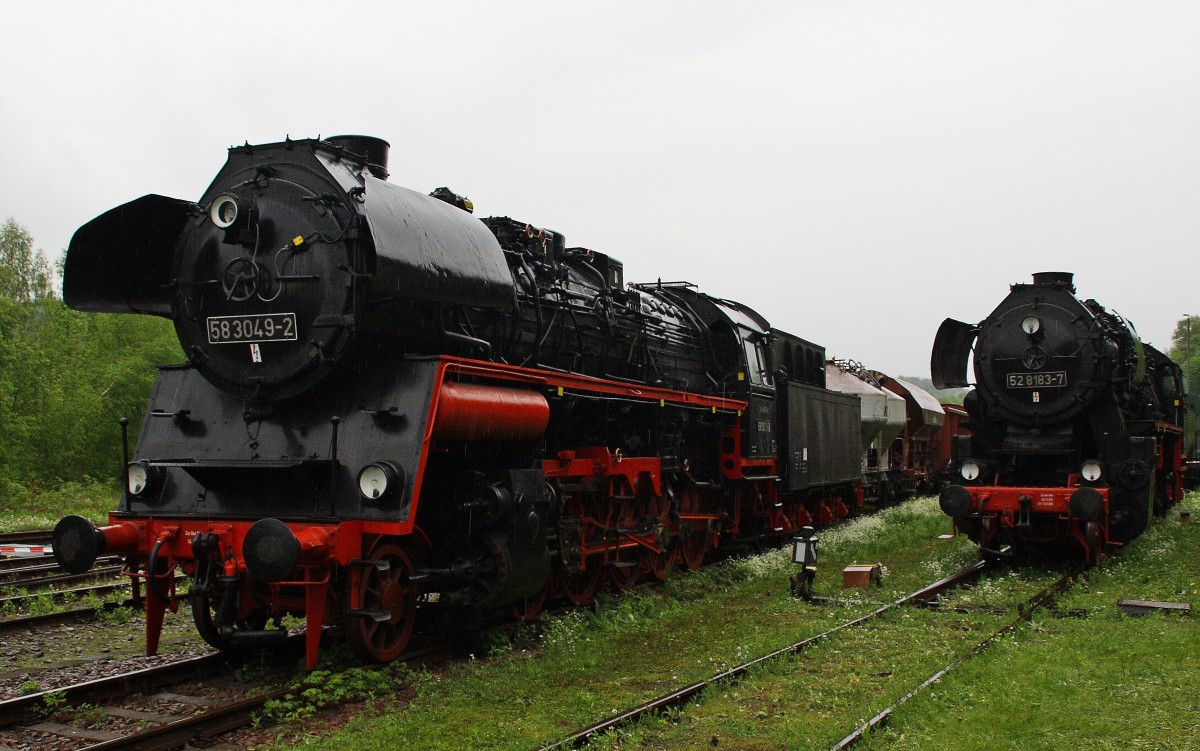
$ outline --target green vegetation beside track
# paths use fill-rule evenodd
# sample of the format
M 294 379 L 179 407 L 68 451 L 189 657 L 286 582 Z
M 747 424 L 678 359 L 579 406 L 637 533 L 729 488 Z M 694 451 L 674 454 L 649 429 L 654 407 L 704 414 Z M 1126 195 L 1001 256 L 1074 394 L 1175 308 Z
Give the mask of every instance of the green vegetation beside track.
M 52 489 L 41 489 L 36 485 L 9 484 L 4 486 L 0 498 L 0 533 L 53 528 L 56 523 L 66 515 L 77 514 L 90 519 L 97 524 L 107 523 L 107 513 L 116 508 L 119 500 L 119 488 L 115 474 L 113 479 L 105 482 L 86 480 L 82 482 L 68 482 Z
M 792 598 L 787 581 L 795 569 L 785 548 L 675 577 L 663 587 L 644 589 L 601 601 L 593 611 L 576 610 L 547 620 L 543 639 L 529 650 L 499 648 L 494 655 L 452 668 L 448 674 L 421 676 L 411 701 L 357 721 L 332 736 L 307 740 L 307 747 L 346 751 L 387 747 L 435 749 L 529 749 L 564 736 L 595 721 L 778 648 L 822 632 L 960 568 L 976 556 L 966 539 L 937 540 L 950 526 L 933 499 L 924 499 L 823 533 L 817 592 L 830 600 L 818 607 Z M 881 562 L 889 569 L 882 588 L 841 590 L 841 568 L 853 562 Z M 895 639 L 896 644 L 913 650 L 913 632 Z M 844 711 L 835 701 L 830 713 Z M 789 695 L 805 690 L 792 686 Z
M 887 729 L 875 734 L 863 749 L 1090 749 L 1200 749 L 1200 613 L 1200 524 L 1179 524 L 1179 510 L 1200 516 L 1200 493 L 1192 492 L 1184 503 L 1123 551 L 1106 558 L 1101 567 L 1073 589 L 1054 612 L 1041 614 L 1027 627 L 970 662 L 898 712 Z M 1194 611 L 1189 615 L 1126 616 L 1116 607 L 1118 598 L 1188 603 Z
M 678 577 L 659 589 L 639 590 L 546 620 L 542 639 L 514 648 L 496 633 L 475 661 L 395 687 L 406 701 L 373 703 L 363 716 L 331 735 L 305 737 L 304 748 L 348 750 L 382 748 L 533 749 L 622 710 L 875 609 L 974 560 L 976 550 L 964 539 L 938 540 L 949 526 L 933 499 L 922 499 L 823 533 L 816 593 L 829 599 L 821 606 L 792 599 L 787 582 L 793 568 L 786 549 L 769 552 Z M 900 708 L 887 728 L 875 732 L 862 748 L 1062 748 L 1081 743 L 1100 748 L 1196 748 L 1200 672 L 1196 653 L 1200 640 L 1194 615 L 1132 618 L 1116 613 L 1116 598 L 1157 599 L 1200 604 L 1200 525 L 1179 525 L 1177 510 L 1073 589 L 1053 613 L 1044 613 Z M 825 749 L 1015 617 L 1015 604 L 1055 579 L 1062 566 L 1033 564 L 1001 573 L 948 599 L 939 612 L 906 608 L 760 667 L 738 683 L 707 690 L 696 703 L 599 738 L 590 749 Z M 882 562 L 887 570 L 882 589 L 842 590 L 840 569 L 853 562 Z M 1191 494 L 1184 507 L 1196 511 L 1200 495 Z M 279 748 L 292 746 L 298 739 L 289 735 Z

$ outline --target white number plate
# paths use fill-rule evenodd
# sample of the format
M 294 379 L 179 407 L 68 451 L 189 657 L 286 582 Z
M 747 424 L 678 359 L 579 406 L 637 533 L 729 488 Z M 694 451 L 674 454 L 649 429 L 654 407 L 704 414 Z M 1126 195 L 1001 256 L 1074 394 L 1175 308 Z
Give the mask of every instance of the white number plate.
M 1054 371 L 1039 373 L 1030 372 L 1020 373 L 1007 373 L 1007 388 L 1044 388 L 1063 387 L 1067 385 L 1067 375 L 1065 371 Z
M 255 315 L 208 317 L 207 322 L 208 343 L 213 344 L 269 342 L 298 340 L 295 313 Z

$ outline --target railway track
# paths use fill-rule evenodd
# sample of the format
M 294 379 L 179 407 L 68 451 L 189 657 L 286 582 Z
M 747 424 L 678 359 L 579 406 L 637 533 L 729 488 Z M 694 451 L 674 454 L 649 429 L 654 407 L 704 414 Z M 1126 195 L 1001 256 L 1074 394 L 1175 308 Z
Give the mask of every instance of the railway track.
M 67 574 L 62 572 L 49 552 L 12 552 L 13 548 L 36 550 L 49 545 L 50 530 L 35 530 L 31 531 L 0 534 L 0 596 L 0 608 L 7 611 L 20 610 L 30 599 L 45 599 L 47 589 L 51 598 L 59 600 L 91 593 L 103 595 L 122 587 L 114 583 L 123 568 L 120 558 L 115 556 L 104 556 L 97 559 L 95 568 L 83 574 Z M 101 582 L 98 586 L 70 587 L 79 583 Z M 0 621 L 0 630 L 5 625 Z
M 41 556 L 0 559 L 0 594 L 0 608 L 19 608 L 31 599 L 44 598 L 47 594 L 57 601 L 92 594 L 101 596 L 131 586 L 129 579 L 121 575 L 124 567 L 119 557 L 111 556 L 99 558 L 95 567 L 85 573 L 77 574 L 64 574 L 49 555 Z M 64 585 L 99 582 L 93 585 L 60 589 Z
M 239 659 L 223 653 L 212 653 L 64 687 L 0 701 L 0 747 L 35 748 L 48 736 L 54 739 L 51 745 L 73 739 L 89 751 L 136 749 L 143 751 L 166 751 L 200 739 L 208 739 L 250 724 L 268 701 L 280 699 L 296 690 L 291 686 L 277 687 L 293 676 L 277 670 L 251 681 L 239 682 L 234 675 L 238 667 L 254 657 Z M 445 659 L 443 646 L 412 651 L 399 659 L 410 664 L 426 664 Z M 278 658 L 281 653 L 299 657 L 303 652 L 303 634 L 293 635 L 285 646 L 272 652 L 272 664 L 292 663 Z M 85 717 L 89 714 L 109 719 L 105 727 L 89 727 Z M 63 721 L 67 718 L 77 718 L 76 722 Z
M 28 592 L 46 589 L 66 584 L 72 584 L 114 577 L 120 573 L 123 567 L 119 564 L 98 567 L 81 574 L 65 574 L 54 564 L 29 567 L 12 572 L 6 572 L 0 579 L 0 587 L 7 589 L 19 589 Z
M 831 747 L 831 751 L 843 751 L 855 745 L 870 732 L 884 725 L 897 708 L 940 680 L 955 668 L 980 654 L 990 646 L 1029 619 L 1036 610 L 1048 607 L 1073 584 L 1080 572 L 1076 570 L 1067 573 L 1055 582 L 1019 604 L 1017 617 L 981 641 L 969 651 L 947 664 L 910 690 L 894 703 L 878 713 Z
M 90 594 L 102 597 L 117 591 L 131 589 L 130 581 L 125 580 L 60 590 L 50 590 L 33 594 L 21 594 L 0 598 L 0 607 L 8 606 L 12 608 L 19 608 L 31 601 L 46 597 L 52 598 L 56 601 L 65 601 L 72 598 L 78 599 Z
M 951 575 L 856 618 L 849 620 L 821 633 L 763 655 L 707 678 L 663 695 L 630 709 L 613 715 L 552 744 L 541 747 L 538 751 L 578 748 L 593 738 L 617 727 L 670 708 L 685 704 L 710 687 L 737 681 L 753 668 L 780 657 L 801 651 L 843 630 L 860 626 L 898 608 L 935 601 L 938 595 L 981 576 L 992 565 L 984 561 L 979 561 Z
M 129 579 L 121 574 L 123 568 L 119 557 L 109 556 L 98 559 L 99 566 L 83 574 L 63 574 L 49 554 L 43 555 L 0 558 L 0 613 L 0 633 L 15 629 L 54 624 L 80 618 L 94 617 L 100 610 L 111 610 L 140 604 Z M 80 601 L 87 599 L 86 605 L 78 606 Z M 111 598 L 114 593 L 125 597 Z M 106 600 L 97 604 L 96 599 Z
M 275 695 L 262 690 L 261 685 L 249 684 L 234 692 L 230 688 L 236 664 L 225 654 L 213 653 L 23 696 L 0 702 L 0 744 L 15 748 L 57 746 L 74 741 L 89 749 L 117 748 L 166 749 L 176 747 L 218 725 L 217 718 L 237 717 L 237 704 L 246 712 L 242 722 L 249 722 L 249 714 Z M 216 699 L 210 691 L 197 691 L 194 686 L 205 686 L 220 682 L 224 696 L 232 693 L 236 698 Z M 102 726 L 94 720 L 101 717 L 109 721 Z M 215 713 L 202 722 L 198 718 Z
M 48 556 L 0 559 L 0 612 L 5 613 L 0 619 L 0 634 L 17 629 L 38 627 L 83 618 L 94 617 L 101 609 L 110 610 L 131 605 L 133 598 L 120 602 L 103 602 L 96 606 L 72 607 L 71 604 L 89 596 L 104 599 L 114 593 L 127 592 L 132 595 L 132 588 L 128 578 L 119 577 L 122 568 L 117 557 L 102 558 L 102 565 L 92 571 L 77 575 L 63 574 Z M 47 601 L 54 603 L 53 610 L 44 611 Z M 80 583 L 86 586 L 61 588 L 67 585 Z M 33 603 L 38 603 L 31 613 L 26 610 Z
M 0 634 L 9 631 L 36 628 L 82 619 L 95 618 L 101 611 L 108 612 L 123 609 L 131 609 L 141 606 L 130 599 L 122 602 L 105 602 L 97 607 L 83 607 L 36 614 L 22 615 L 0 619 Z
M 118 685 L 116 692 L 96 686 L 69 687 L 63 695 L 76 707 L 84 703 L 99 703 L 101 711 L 129 721 L 122 729 L 89 730 L 38 719 L 37 712 L 45 713 L 47 695 L 60 695 L 58 691 L 50 691 L 0 703 L 0 747 L 40 748 L 39 744 L 22 744 L 15 735 L 19 730 L 76 739 L 90 749 L 171 749 L 197 738 L 208 739 L 249 723 L 265 702 L 282 697 L 288 691 L 260 687 L 258 695 L 215 700 L 203 693 L 192 693 L 191 689 L 157 690 L 145 680 L 127 675 L 92 683 Z M 578 747 L 597 734 L 665 708 L 682 705 L 711 685 L 735 681 L 758 665 L 775 658 L 800 651 L 847 628 L 856 627 L 904 605 L 936 605 L 938 596 L 985 573 L 989 567 L 982 561 L 865 614 L 812 637 L 767 654 L 688 687 L 666 695 L 578 732 L 544 749 Z M 883 724 L 896 708 L 1020 623 L 1020 618 L 992 636 L 968 655 L 957 659 L 849 735 L 835 749 L 847 748 L 871 729 Z M 124 696 L 134 691 L 146 692 L 148 701 L 176 705 L 170 709 L 113 707 L 108 704 L 114 695 Z M 1020 606 L 1021 619 L 1053 598 L 1070 580 L 1069 575 Z M 190 680 L 202 679 L 207 684 L 226 684 L 220 672 L 207 673 L 193 671 Z M 189 681 L 187 673 L 169 677 L 175 666 L 154 669 L 168 674 L 162 685 Z M 227 662 L 227 656 L 215 655 L 197 659 L 196 664 Z M 420 660 L 421 655 L 406 655 L 402 660 Z
M 980 561 L 934 583 L 821 633 L 756 658 L 685 687 L 667 693 L 631 709 L 615 714 L 555 742 L 541 747 L 539 751 L 579 748 L 605 733 L 667 710 L 685 705 L 709 688 L 737 682 L 753 669 L 775 659 L 802 651 L 842 631 L 861 626 L 901 607 L 912 606 L 935 609 L 940 605 L 938 598 L 957 586 L 975 580 L 996 566 Z M 988 636 L 977 645 L 911 688 L 904 696 L 840 740 L 831 751 L 842 751 L 851 747 L 866 734 L 885 723 L 896 708 L 939 680 L 955 667 L 970 659 L 1030 618 L 1036 610 L 1050 605 L 1078 578 L 1079 570 L 1073 570 L 1017 604 L 1015 618 Z
M 52 555 L 44 553 L 39 554 L 3 557 L 0 553 L 0 574 L 7 575 L 11 572 L 18 572 L 42 566 L 55 566 Z M 117 559 L 113 558 L 98 558 L 98 564 L 103 565 Z
M 33 545 L 37 546 L 50 544 L 51 540 L 52 530 L 31 530 L 15 532 L 0 533 L 0 548 L 12 545 Z

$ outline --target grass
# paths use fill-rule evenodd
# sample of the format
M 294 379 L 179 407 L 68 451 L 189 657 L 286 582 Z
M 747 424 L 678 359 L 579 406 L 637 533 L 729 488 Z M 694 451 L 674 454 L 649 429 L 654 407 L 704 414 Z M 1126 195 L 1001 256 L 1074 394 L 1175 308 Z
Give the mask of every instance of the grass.
M 372 705 L 381 697 L 388 694 L 408 682 L 408 668 L 402 663 L 393 663 L 376 670 L 372 670 L 359 666 L 337 666 L 332 670 L 317 669 L 296 679 L 288 686 L 292 691 L 280 699 L 268 701 L 264 707 L 263 716 L 273 721 L 288 722 L 308 719 L 323 708 L 351 702 L 366 702 Z
M 895 700 L 907 686 L 915 684 L 993 631 L 996 625 L 996 616 L 931 613 L 905 608 L 863 628 L 848 630 L 789 658 L 770 663 L 737 684 L 710 689 L 701 702 L 674 718 L 654 720 L 616 731 L 591 746 L 600 749 L 636 748 L 640 749 L 781 748 L 828 748 L 878 709 Z M 920 633 L 920 646 L 914 650 L 914 635 Z
M 661 588 L 600 598 L 593 610 L 578 610 L 544 621 L 541 640 L 515 649 L 505 637 L 483 635 L 475 660 L 439 674 L 418 673 L 388 689 L 373 686 L 366 714 L 335 733 L 282 740 L 279 746 L 350 751 L 383 747 L 529 749 L 567 734 L 599 718 L 867 612 L 974 559 L 976 550 L 964 539 L 937 540 L 950 527 L 932 498 L 919 500 L 820 534 L 821 560 L 815 591 L 829 600 L 821 607 L 792 599 L 787 580 L 795 570 L 784 548 L 674 578 Z M 862 749 L 1109 748 L 1200 749 L 1200 627 L 1195 615 L 1129 618 L 1115 609 L 1116 598 L 1168 600 L 1200 607 L 1200 524 L 1179 525 L 1177 509 L 1132 544 L 1112 556 L 1064 598 L 1056 612 L 1043 614 L 899 709 L 887 727 L 870 735 Z M 592 745 L 600 749 L 825 748 L 1009 619 L 976 607 L 1019 599 L 1044 585 L 1050 568 L 1025 566 L 951 598 L 967 613 L 902 610 L 860 631 L 845 632 L 800 654 L 765 665 L 735 685 L 711 690 L 693 706 L 609 734 Z M 840 569 L 848 563 L 881 562 L 887 572 L 881 589 L 841 590 Z M 1179 510 L 1200 511 L 1200 494 L 1190 493 Z M 98 508 L 108 511 L 114 502 L 97 489 Z M 387 704 L 388 691 L 405 693 L 406 701 Z
M 1115 606 L 1118 598 L 1200 602 L 1200 527 L 1179 525 L 1176 511 L 1074 588 L 1052 613 L 1040 613 L 1029 623 L 900 708 L 887 726 L 858 747 L 866 749 L 1062 749 L 1071 747 L 1181 749 L 1200 749 L 1200 631 L 1194 617 L 1166 616 L 1126 617 Z M 1012 618 L 970 607 L 1014 602 L 1053 578 L 1053 569 L 1027 565 L 955 594 L 947 604 L 968 607 L 967 614 L 902 611 L 867 629 L 846 632 L 794 659 L 757 674 L 731 689 L 715 692 L 681 715 L 612 733 L 592 748 L 699 749 L 706 748 L 777 749 L 825 749 Z M 1200 494 L 1191 494 L 1182 509 L 1200 506 Z
M 5 597 L 24 597 L 19 606 L 12 601 L 4 602 L 0 607 L 0 616 L 12 617 L 17 616 L 38 616 L 59 611 L 63 609 L 62 605 L 56 601 L 56 592 L 52 590 L 41 590 L 32 594 L 23 588 L 5 586 L 3 590 Z
M 65 515 L 78 514 L 98 524 L 107 522 L 107 513 L 117 507 L 119 489 L 114 481 L 102 483 L 87 481 L 76 483 L 69 483 L 51 490 L 41 490 L 7 482 L 0 484 L 0 533 L 41 529 L 51 529 Z
M 952 571 L 976 556 L 967 541 L 935 539 L 950 526 L 930 498 L 821 534 L 821 570 L 817 578 L 817 593 L 829 597 L 829 604 L 817 607 L 791 598 L 788 577 L 795 572 L 787 550 L 776 550 L 670 580 L 662 589 L 632 592 L 616 598 L 602 598 L 594 611 L 577 610 L 548 621 L 536 659 L 528 652 L 511 652 L 498 658 L 453 666 L 446 674 L 417 680 L 414 699 L 393 714 L 359 719 L 331 736 L 303 739 L 304 748 L 349 750 L 394 747 L 433 749 L 527 749 L 555 739 L 602 717 L 821 631 L 859 613 L 867 612 L 931 580 L 933 569 Z M 842 591 L 840 569 L 851 562 L 882 561 L 889 571 L 882 589 Z
M 875 713 L 899 699 L 910 688 L 965 653 L 1013 617 L 1016 604 L 1058 577 L 1052 568 L 1029 568 L 1001 573 L 949 599 L 951 604 L 969 606 L 962 612 L 901 608 L 858 628 L 844 630 L 794 656 L 770 663 L 735 685 L 712 688 L 703 700 L 677 717 L 653 720 L 612 732 L 591 747 L 601 749 L 710 749 L 714 747 L 746 749 L 828 748 Z M 987 608 L 969 608 L 970 604 L 985 604 Z
M 764 554 L 675 579 L 661 590 L 603 600 L 595 611 L 575 611 L 548 621 L 537 656 L 520 651 L 451 668 L 445 675 L 423 675 L 410 690 L 415 696 L 389 713 L 361 718 L 333 734 L 299 740 L 305 748 L 350 751 L 382 747 L 528 749 L 561 737 L 596 720 L 877 607 L 974 559 L 976 551 L 964 540 L 937 541 L 947 524 L 930 498 L 821 534 L 821 565 L 816 591 L 830 602 L 816 607 L 791 599 L 786 586 L 793 569 L 785 550 Z M 900 709 L 889 728 L 874 733 L 865 748 L 1061 748 L 1082 743 L 1101 748 L 1194 748 L 1200 710 L 1200 672 L 1195 653 L 1200 640 L 1193 618 L 1166 617 L 1130 618 L 1115 613 L 1115 598 L 1200 600 L 1200 526 L 1180 526 L 1175 513 L 1128 548 L 1106 559 L 1104 568 L 1069 595 L 1055 614 L 1044 614 Z M 591 744 L 598 749 L 826 748 L 1011 619 L 1012 606 L 1056 577 L 1052 563 L 1015 569 L 951 598 L 965 613 L 903 609 L 873 623 L 870 628 L 845 631 L 801 653 L 763 665 L 739 683 L 708 690 L 696 704 L 611 733 Z M 839 569 L 850 562 L 882 562 L 888 571 L 883 589 L 841 590 Z M 1200 506 L 1200 496 L 1192 494 L 1183 508 Z M 996 604 L 1008 604 L 1009 614 L 993 614 Z
M 933 691 L 916 699 L 901 711 L 886 730 L 875 734 L 865 749 L 1060 749 L 1078 747 L 1097 749 L 1200 749 L 1200 623 L 1195 614 L 1128 617 L 1115 606 L 1121 598 L 1183 602 L 1200 609 L 1200 524 L 1180 525 L 1175 510 L 1124 550 L 1106 559 L 1102 567 L 1063 599 L 1056 614 L 1043 614 L 1028 627 L 957 670 Z M 1200 511 L 1200 493 L 1189 493 L 1179 510 Z

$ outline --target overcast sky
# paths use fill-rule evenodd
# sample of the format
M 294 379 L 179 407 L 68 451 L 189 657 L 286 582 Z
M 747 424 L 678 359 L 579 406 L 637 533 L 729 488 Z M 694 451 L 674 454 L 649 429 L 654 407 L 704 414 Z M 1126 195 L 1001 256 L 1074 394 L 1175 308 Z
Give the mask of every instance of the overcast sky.
M 51 259 L 61 254 L 74 230 L 101 212 L 148 192 L 197 200 L 223 162 L 229 145 L 348 133 L 374 134 L 391 142 L 391 181 L 425 192 L 444 184 L 474 200 L 477 215 L 505 215 L 563 232 L 568 241 L 623 259 L 628 281 L 688 280 L 710 294 L 748 303 L 781 328 L 892 374 L 928 376 L 930 344 L 943 317 L 978 322 L 1018 283 L 1040 270 L 1073 271 L 1079 292 L 1132 319 L 1144 339 L 1166 348 L 1176 320 L 1200 308 L 1200 2 L 834 0 L 778 2 L 250 2 L 17 2 L 4 3 L 0 69 L 0 214 L 27 227 Z

